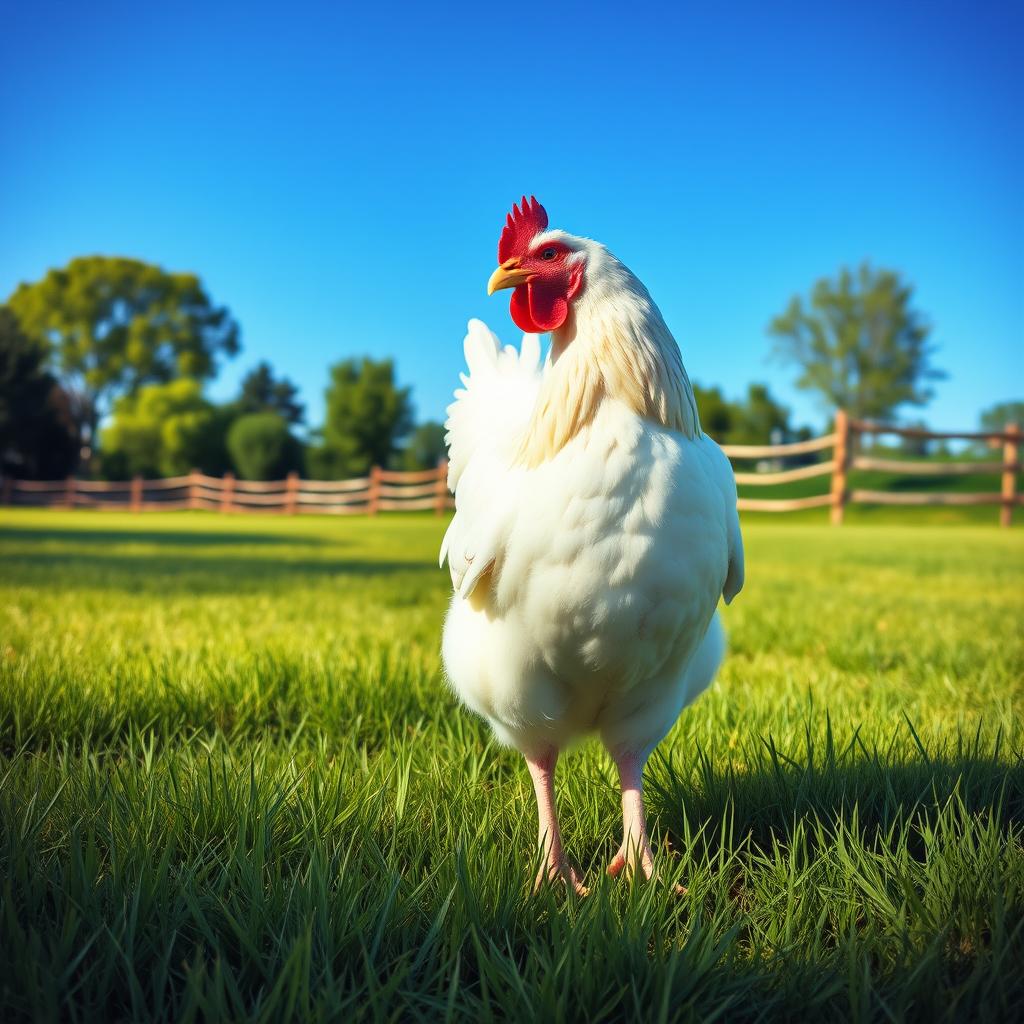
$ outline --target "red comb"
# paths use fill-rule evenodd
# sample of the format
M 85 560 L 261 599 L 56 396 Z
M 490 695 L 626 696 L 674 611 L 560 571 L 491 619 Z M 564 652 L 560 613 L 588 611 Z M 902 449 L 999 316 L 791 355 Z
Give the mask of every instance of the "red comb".
M 532 237 L 548 227 L 548 217 L 542 205 L 532 195 L 528 201 L 524 195 L 521 200 L 522 210 L 515 203 L 511 212 L 507 215 L 506 226 L 503 228 L 498 247 L 498 263 L 502 264 L 511 258 L 525 255 L 527 247 Z

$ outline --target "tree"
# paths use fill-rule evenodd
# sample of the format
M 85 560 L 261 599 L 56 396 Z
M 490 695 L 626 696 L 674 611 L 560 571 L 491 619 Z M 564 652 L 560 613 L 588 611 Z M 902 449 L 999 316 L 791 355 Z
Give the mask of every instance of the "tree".
M 898 449 L 900 453 L 908 458 L 927 458 L 931 453 L 934 444 L 927 437 L 903 436 L 898 439 Z M 908 422 L 905 426 L 925 431 L 928 430 L 928 424 L 921 418 Z
M 993 405 L 980 413 L 980 425 L 982 430 L 996 432 L 1005 430 L 1008 425 L 1014 424 L 1024 430 L 1024 400 L 1011 400 Z
M 768 444 L 777 431 L 784 439 L 792 434 L 789 409 L 776 401 L 765 384 L 753 383 L 748 386 L 746 400 L 734 401 L 727 400 L 718 387 L 705 388 L 695 385 L 693 389 L 698 406 L 702 428 L 719 443 L 732 444 Z
M 856 418 L 890 419 L 902 404 L 924 405 L 933 394 L 927 383 L 945 376 L 930 364 L 934 349 L 928 342 L 930 329 L 912 303 L 913 289 L 893 271 L 872 269 L 866 263 L 855 273 L 843 268 L 835 281 L 823 278 L 814 285 L 808 304 L 795 295 L 784 313 L 773 320 L 767 329 L 775 339 L 775 353 L 784 360 L 795 362 L 802 370 L 796 386 L 819 392 L 829 409 L 843 408 Z
M 772 443 L 773 436 L 779 436 L 785 439 L 790 432 L 790 410 L 776 401 L 765 384 L 752 382 L 748 387 L 747 395 L 745 401 L 736 403 L 736 420 L 727 442 L 737 444 L 761 444 Z
M 286 378 L 275 379 L 274 372 L 269 363 L 263 361 L 247 373 L 242 381 L 239 397 L 235 402 L 236 409 L 240 415 L 263 412 L 275 412 L 287 423 L 293 425 L 300 424 L 304 418 L 304 406 L 298 399 L 298 388 Z
M 321 442 L 308 451 L 308 470 L 313 477 L 336 478 L 363 475 L 374 465 L 386 466 L 413 425 L 410 389 L 396 386 L 393 361 L 389 359 L 377 361 L 365 356 L 362 360 L 351 359 L 340 362 L 331 368 L 331 382 L 325 393 L 327 408 L 326 422 L 319 434 Z
M 402 453 L 401 463 L 404 469 L 412 471 L 436 468 L 447 456 L 447 447 L 445 443 L 445 428 L 442 424 L 432 421 L 427 421 L 416 427 Z
M 182 378 L 163 384 L 152 384 L 141 387 L 135 394 L 122 395 L 115 401 L 112 421 L 101 433 L 101 471 L 109 479 L 125 479 L 136 474 L 148 477 L 184 474 L 195 468 L 212 475 L 221 475 L 230 465 L 226 444 L 226 434 L 231 415 L 229 411 L 210 402 L 203 396 L 201 384 L 193 379 Z
M 1003 432 L 1011 423 L 1024 430 L 1024 400 L 1010 400 L 994 404 L 979 414 L 979 425 L 981 430 L 987 432 Z M 1002 441 L 990 439 L 986 441 L 980 440 L 973 443 L 972 447 L 979 451 L 1002 449 Z
M 25 333 L 52 349 L 55 367 L 65 385 L 85 397 L 83 434 L 91 443 L 99 421 L 109 413 L 117 395 L 133 395 L 146 383 L 165 383 L 177 377 L 204 379 L 215 373 L 218 355 L 234 355 L 239 349 L 238 327 L 226 308 L 214 305 L 194 274 L 168 272 L 157 266 L 131 259 L 96 256 L 73 259 L 65 268 L 51 270 L 37 283 L 20 285 L 8 301 Z
M 697 405 L 702 429 L 719 443 L 726 443 L 735 421 L 735 407 L 724 396 L 720 388 L 716 386 L 707 389 L 695 383 L 692 387 Z
M 78 459 L 80 443 L 73 422 L 68 398 L 46 368 L 48 353 L 45 347 L 27 337 L 19 328 L 16 318 L 9 309 L 0 306 L 0 469 L 3 473 L 26 478 L 49 479 L 64 477 L 73 471 Z
M 289 431 L 287 421 L 276 412 L 258 412 L 241 416 L 233 422 L 228 433 L 227 444 L 236 469 L 243 479 L 261 480 L 280 479 L 289 472 L 298 468 L 301 462 L 301 446 Z

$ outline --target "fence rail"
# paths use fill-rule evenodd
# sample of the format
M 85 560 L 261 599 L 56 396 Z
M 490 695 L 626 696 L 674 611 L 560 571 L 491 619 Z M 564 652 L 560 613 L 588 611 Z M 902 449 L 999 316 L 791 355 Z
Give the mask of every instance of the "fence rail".
M 375 514 L 380 511 L 405 510 L 432 510 L 440 514 L 453 507 L 447 489 L 447 464 L 443 464 L 432 470 L 407 472 L 373 469 L 368 477 L 337 481 L 302 480 L 295 473 L 280 481 L 245 481 L 229 473 L 222 478 L 208 476 L 196 471 L 183 476 L 160 479 L 135 478 L 129 481 L 95 481 L 72 478 L 58 481 L 31 481 L 5 478 L 1 498 L 2 504 L 119 510 L 136 512 L 200 509 L 229 513 L 264 514 Z
M 781 512 L 828 506 L 833 524 L 842 524 L 849 503 L 902 506 L 959 506 L 1000 505 L 1000 525 L 1011 526 L 1013 508 L 1024 503 L 1024 496 L 1018 493 L 1017 478 L 1023 467 L 1020 460 L 1021 428 L 1009 424 L 1004 430 L 988 432 L 939 432 L 854 419 L 841 409 L 836 415 L 834 433 L 794 444 L 766 445 L 723 445 L 723 450 L 732 460 L 773 459 L 832 450 L 831 459 L 791 469 L 752 472 L 736 471 L 736 481 L 741 486 L 767 486 L 830 475 L 830 493 L 798 498 L 778 499 L 739 497 L 738 506 L 741 511 Z M 857 454 L 860 436 L 885 434 L 924 440 L 984 440 L 991 446 L 1002 445 L 1002 457 L 998 461 L 946 462 L 889 459 Z M 1000 492 L 884 491 L 849 487 L 850 470 L 874 470 L 910 476 L 962 476 L 980 474 L 1000 475 Z
M 741 486 L 770 486 L 828 476 L 829 493 L 790 498 L 738 498 L 740 511 L 783 512 L 829 507 L 832 523 L 842 524 L 846 507 L 851 503 L 902 506 L 964 506 L 999 505 L 1001 525 L 1011 526 L 1013 508 L 1024 504 L 1024 495 L 1018 492 L 1022 433 L 1016 424 L 994 432 L 936 432 L 854 419 L 839 410 L 833 433 L 804 441 L 773 445 L 723 445 L 724 452 L 733 460 L 771 460 L 777 464 L 756 471 L 736 470 L 736 481 Z M 142 511 L 197 509 L 250 514 L 376 514 L 383 511 L 428 510 L 441 514 L 453 506 L 446 486 L 447 464 L 434 469 L 406 473 L 374 467 L 366 477 L 336 481 L 302 480 L 294 473 L 279 481 L 244 481 L 229 473 L 220 479 L 195 472 L 174 478 L 104 482 L 71 478 L 59 481 L 2 480 L 2 504 Z M 858 454 L 860 436 L 882 434 L 921 439 L 985 440 L 992 448 L 1002 447 L 1001 458 L 966 462 L 905 461 Z M 849 486 L 851 470 L 881 471 L 917 476 L 999 475 L 1001 490 L 988 492 L 883 491 Z M 829 452 L 831 457 L 790 468 L 779 468 L 778 461 Z

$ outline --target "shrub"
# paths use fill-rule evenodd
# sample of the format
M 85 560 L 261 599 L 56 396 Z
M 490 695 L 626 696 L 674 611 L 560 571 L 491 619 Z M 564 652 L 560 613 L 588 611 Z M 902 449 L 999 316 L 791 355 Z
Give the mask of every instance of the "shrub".
M 300 467 L 302 456 L 301 445 L 290 432 L 284 419 L 275 412 L 264 412 L 245 415 L 235 420 L 228 433 L 228 448 L 236 470 L 242 478 L 257 480 L 278 479 Z
M 202 383 L 189 377 L 164 383 L 143 386 L 135 394 L 122 396 L 115 401 L 112 422 L 102 431 L 100 449 L 101 473 L 109 479 L 124 479 L 135 474 L 151 477 L 180 475 L 195 468 L 212 475 L 219 475 L 228 468 L 225 438 L 229 413 L 208 401 L 202 394 Z

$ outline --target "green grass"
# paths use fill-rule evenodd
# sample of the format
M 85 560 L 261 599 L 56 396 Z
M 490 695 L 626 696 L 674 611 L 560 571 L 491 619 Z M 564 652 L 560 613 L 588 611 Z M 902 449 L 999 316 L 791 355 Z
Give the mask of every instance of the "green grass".
M 748 522 L 748 588 L 725 614 L 732 650 L 717 686 L 685 714 L 648 768 L 648 794 L 666 876 L 689 887 L 680 899 L 664 886 L 616 884 L 601 873 L 619 841 L 618 795 L 608 758 L 591 742 L 564 757 L 556 786 L 570 853 L 585 870 L 592 894 L 580 901 L 560 890 L 528 895 L 536 827 L 530 782 L 520 757 L 495 745 L 481 723 L 456 706 L 440 675 L 437 638 L 449 588 L 434 559 L 443 523 L 429 516 L 352 519 L 223 518 L 200 514 L 131 516 L 3 510 L 0 529 L 0 1020 L 84 1020 L 859 1020 L 1020 1020 L 1024 1014 L 1024 529 L 919 526 L 920 519 L 834 530 L 794 519 Z

